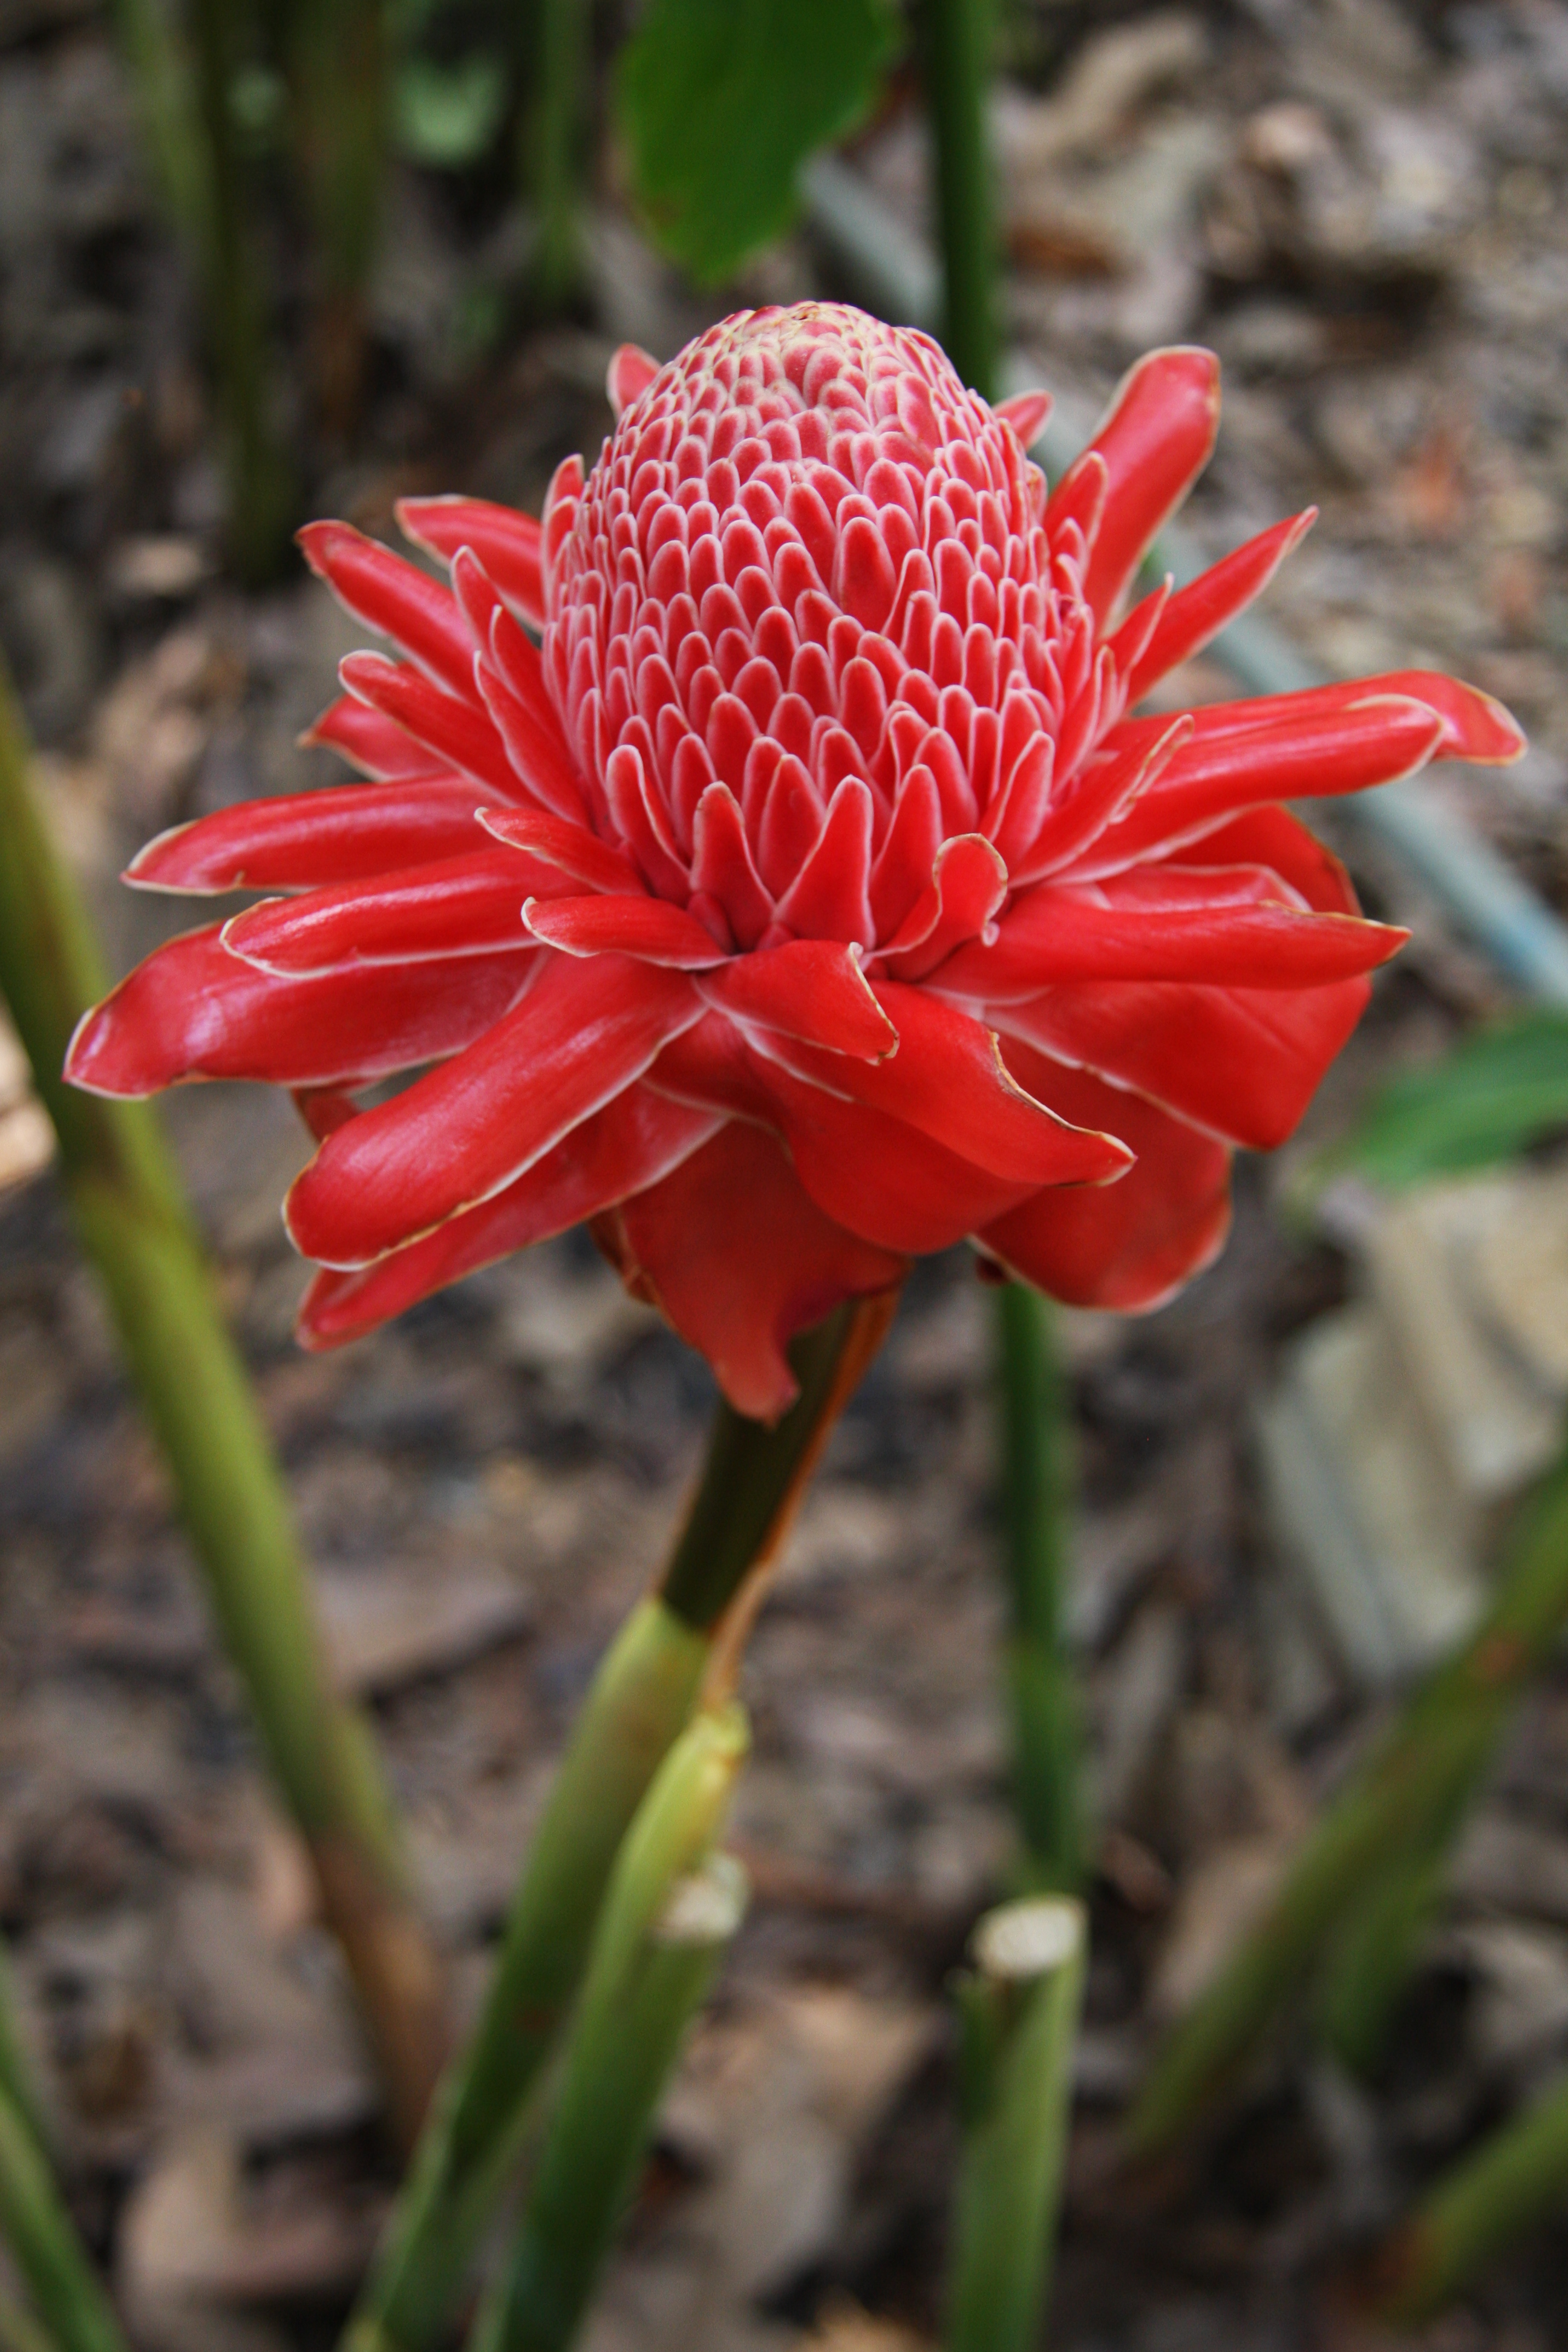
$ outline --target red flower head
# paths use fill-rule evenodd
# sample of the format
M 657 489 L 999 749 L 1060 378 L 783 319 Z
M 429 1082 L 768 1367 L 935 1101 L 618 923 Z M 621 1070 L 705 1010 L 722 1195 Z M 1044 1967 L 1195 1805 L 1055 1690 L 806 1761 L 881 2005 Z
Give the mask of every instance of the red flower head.
M 1163 587 L 1118 617 L 1142 552 L 1208 457 L 1217 420 L 1216 362 L 1196 349 L 1156 352 L 1129 375 L 1094 443 L 1051 495 L 1026 455 L 1045 399 L 986 406 L 928 339 L 833 304 L 736 316 L 662 367 L 627 349 L 610 369 L 617 424 L 587 480 L 574 459 L 556 473 L 542 522 L 475 499 L 413 499 L 399 511 L 408 536 L 450 565 L 450 589 L 340 523 L 310 526 L 305 552 L 352 612 L 400 644 L 405 662 L 358 653 L 317 730 L 374 781 L 232 808 L 154 840 L 127 878 L 164 890 L 289 892 L 161 949 L 81 1024 L 68 1063 L 78 1084 L 132 1095 L 193 1077 L 262 1077 L 294 1088 L 322 1144 L 287 1203 L 296 1244 L 321 1265 L 301 1315 L 309 1344 L 346 1339 L 500 1255 L 587 1219 L 626 1278 L 702 1351 L 742 1412 L 776 1415 L 793 1393 L 784 1342 L 841 1300 L 896 1284 L 911 1257 L 963 1237 L 1063 1300 L 1147 1307 L 1212 1258 L 1225 1234 L 1231 1148 L 1276 1146 L 1290 1132 L 1403 934 L 1360 919 L 1342 869 L 1279 803 L 1375 785 L 1441 757 L 1509 761 L 1521 738 L 1497 704 L 1427 672 L 1156 718 L 1126 712 L 1259 591 L 1311 518 L 1279 524 L 1174 595 Z M 394 1097 L 356 1109 L 354 1091 L 418 1064 L 425 1073 Z

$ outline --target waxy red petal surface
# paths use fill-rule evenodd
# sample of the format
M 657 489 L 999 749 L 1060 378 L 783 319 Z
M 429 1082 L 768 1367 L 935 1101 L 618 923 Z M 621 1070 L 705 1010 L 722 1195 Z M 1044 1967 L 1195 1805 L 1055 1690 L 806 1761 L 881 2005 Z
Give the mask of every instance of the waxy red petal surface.
M 891 1288 L 908 1274 L 908 1258 L 872 1245 L 835 1223 L 807 1197 L 778 1140 L 759 1129 L 730 1123 L 657 1185 L 625 1201 L 614 1216 L 613 1253 L 629 1286 L 659 1306 L 675 1328 L 706 1356 L 725 1395 L 738 1412 L 766 1422 L 775 1421 L 799 1391 L 784 1351 L 789 1340 L 845 1301 Z
M 434 1232 L 359 1270 L 318 1273 L 300 1307 L 298 1330 L 306 1346 L 322 1349 L 359 1337 L 430 1294 L 517 1250 L 560 1233 L 656 1182 L 716 1130 L 718 1116 L 693 1111 L 656 1094 L 639 1081 L 576 1127 L 513 1183 L 479 1206 L 453 1217 Z
M 332 1266 L 362 1266 L 499 1192 L 646 1070 L 666 1041 L 700 1016 L 702 1005 L 685 977 L 608 955 L 587 962 L 551 955 L 522 1000 L 466 1051 L 332 1135 L 291 1189 L 286 1212 L 289 1231 L 303 1254 Z
M 216 925 L 170 942 L 135 969 L 78 1027 L 65 1071 L 71 1083 L 109 1095 L 142 1096 L 192 1078 L 249 1078 L 290 1087 L 356 1083 L 459 1052 L 493 1029 L 527 983 L 538 949 L 388 970 L 374 969 L 285 981 L 258 971 L 225 950 Z
M 1095 1120 L 1121 1136 L 1137 1153 L 1136 1164 L 1117 1184 L 1098 1189 L 1047 1189 L 984 1229 L 975 1238 L 1014 1272 L 1068 1305 L 1126 1312 L 1157 1307 L 1217 1255 L 1228 1230 L 1230 1153 L 1224 1146 L 1145 1100 L 1009 1041 L 1005 1051 L 1021 1082 L 1068 1117 L 1086 1124 Z

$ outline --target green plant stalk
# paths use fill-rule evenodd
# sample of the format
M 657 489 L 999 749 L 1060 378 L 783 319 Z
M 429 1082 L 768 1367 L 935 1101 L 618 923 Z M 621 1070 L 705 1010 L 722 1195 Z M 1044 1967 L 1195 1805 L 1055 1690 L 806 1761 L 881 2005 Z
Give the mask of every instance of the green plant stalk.
M 1457 1820 L 1489 1764 L 1523 1685 L 1542 1664 L 1568 1617 L 1568 1459 L 1554 1468 L 1523 1515 L 1500 1589 L 1476 1633 L 1428 1676 L 1313 1828 L 1266 1912 L 1160 2049 L 1125 2131 L 1128 2154 L 1140 2158 L 1159 2150 L 1211 2103 L 1247 2059 L 1279 2007 L 1300 1988 L 1327 1941 L 1387 1872 L 1390 1857 L 1436 1841 L 1445 1822 Z
M 1035 1897 L 1004 1906 L 982 1920 L 972 1947 L 977 1965 L 958 1981 L 964 2135 L 955 2202 L 947 2300 L 946 2352 L 1033 2352 L 1048 2284 L 1071 2107 L 1072 2055 L 1081 2000 L 1086 1946 L 1085 1921 L 1079 1905 L 1061 1897 Z
M 604 1903 L 563 2063 L 562 2078 L 501 2287 L 475 2335 L 475 2352 L 563 2352 L 575 2336 L 635 2182 L 656 2107 L 686 2032 L 744 1907 L 744 1882 L 735 1865 L 711 1853 L 749 1742 L 743 1712 L 734 1703 L 699 1714 L 667 1756 L 623 1843 Z
M 584 152 L 592 52 L 592 11 L 590 0 L 536 0 L 537 99 L 529 112 L 528 180 L 533 194 L 537 217 L 537 241 L 533 264 L 534 294 L 540 308 L 548 314 L 567 307 L 580 290 L 584 277 L 583 208 Z
M 1444 1894 L 1453 1842 L 1466 1812 L 1471 1791 L 1467 1786 L 1423 1839 L 1389 1856 L 1379 1881 L 1343 1927 L 1328 1963 L 1318 2001 L 1319 2030 L 1326 2044 L 1351 2073 L 1364 2077 L 1374 2068 L 1395 2011 Z
M 48 840 L 31 788 L 23 724 L 8 685 L 0 677 L 0 981 L 59 1143 L 62 1182 L 79 1237 L 106 1290 L 132 1384 L 167 1459 L 186 1528 L 225 1644 L 243 1683 L 271 1769 L 318 1869 L 326 1918 L 342 1942 L 403 2130 L 411 2136 L 445 2053 L 445 2016 L 440 1971 L 412 1901 L 368 1729 L 333 1693 L 282 1481 L 241 1361 L 220 1315 L 206 1262 L 157 1119 L 146 1104 L 104 1100 L 66 1086 L 59 1073 L 79 1016 L 106 991 L 107 980 L 79 893 Z
M 176 228 L 193 250 L 199 253 L 205 235 L 211 169 L 204 148 L 188 52 L 171 17 L 169 0 L 113 0 L 111 17 L 135 89 L 142 132 L 163 203 Z
M 319 409 L 326 430 L 340 440 L 351 434 L 362 404 L 366 348 L 366 290 L 377 247 L 388 153 L 388 88 L 384 0 L 293 0 L 289 17 L 289 58 L 295 142 L 311 226 L 315 301 L 314 366 Z
M 720 1404 L 699 1486 L 658 1588 L 636 1608 L 601 1664 L 574 1728 L 520 1879 L 480 2020 L 442 2090 L 348 2330 L 344 2352 L 423 2352 L 440 2340 L 531 2123 L 531 2101 L 579 1982 L 617 1851 L 660 1763 L 689 1721 L 723 1647 L 733 1606 L 775 1552 L 837 1414 L 887 1328 L 889 1299 L 839 1309 L 789 1349 L 801 1396 L 772 1431 Z
M 1071 1892 L 1082 1878 L 1082 1832 L 1079 1765 L 1079 1735 L 1075 1679 L 1062 1640 L 1070 1489 L 1065 1383 L 1055 1349 L 1051 1309 L 1032 1289 L 1011 1280 L 994 1292 L 1001 1412 L 1004 1532 L 1011 1619 L 1005 1654 L 1013 1718 L 1015 1803 L 1023 1843 L 1021 1878 L 1033 1890 Z
M 1414 2326 L 1428 2318 L 1460 2292 L 1496 2253 L 1568 2202 L 1568 2077 L 1562 2078 L 1531 2106 L 1445 2172 L 1381 2251 L 1373 2264 L 1381 2315 L 1397 2326 Z
M 31 2072 L 17 2025 L 10 1960 L 4 1945 L 0 1945 L 0 2095 L 7 2098 L 32 2133 L 41 2148 L 48 2147 L 49 2136 L 32 2083 Z
M 231 562 L 241 581 L 258 586 L 275 579 L 287 557 L 295 499 L 294 484 L 270 415 L 271 361 L 265 295 L 230 98 L 238 58 L 236 37 L 245 13 L 231 0 L 186 0 L 186 17 L 193 61 L 192 86 L 205 172 L 196 219 L 196 253 L 219 406 L 228 492 L 227 530 Z
M 12 2101 L 0 2092 L 0 2227 L 43 2323 L 63 2352 L 127 2352 L 126 2344 L 107 2297 L 28 2126 Z
M 942 342 L 965 383 L 989 399 L 997 394 L 997 250 L 994 181 L 986 111 L 993 24 L 992 0 L 916 0 L 915 17 L 925 97 L 934 151 L 939 241 L 943 279 Z

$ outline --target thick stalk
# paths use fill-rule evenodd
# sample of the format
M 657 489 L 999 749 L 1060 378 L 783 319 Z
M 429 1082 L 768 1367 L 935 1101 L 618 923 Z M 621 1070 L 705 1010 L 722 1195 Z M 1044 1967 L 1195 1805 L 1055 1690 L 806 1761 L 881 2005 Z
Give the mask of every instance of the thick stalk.
M 366 341 L 366 289 L 376 252 L 387 153 L 385 25 L 383 0 L 293 0 L 289 17 L 289 61 L 295 141 L 310 225 L 315 304 L 313 336 L 317 403 L 325 431 L 339 442 L 349 436 L 358 418 L 363 397 Z
M 745 1879 L 734 1863 L 712 1852 L 749 1740 L 742 1710 L 732 1703 L 699 1714 L 666 1758 L 623 1843 L 605 1901 L 563 2061 L 563 2075 L 501 2287 L 474 2335 L 475 2352 L 563 2352 L 577 2332 L 635 2181 L 657 2105 L 689 2027 L 745 1906 Z
M 1163 2147 L 1215 2097 L 1247 2058 L 1280 2005 L 1300 1988 L 1326 1941 L 1373 1889 L 1394 1856 L 1436 1839 L 1445 1821 L 1457 1821 L 1489 1761 L 1524 1683 L 1542 1665 L 1568 1617 L 1568 1460 L 1552 1473 L 1522 1519 L 1499 1592 L 1479 1628 L 1406 1702 L 1386 1734 L 1319 1820 L 1264 1915 L 1160 2050 L 1125 2131 L 1128 2153 L 1142 2157 Z
M 634 1612 L 602 1664 L 574 1729 L 524 1867 L 479 2024 L 440 2095 L 349 2330 L 345 2352 L 421 2352 L 439 2340 L 531 2121 L 530 2100 L 578 1985 L 617 1849 L 665 1754 L 685 1727 L 705 1687 L 723 1685 L 738 1622 L 748 1619 L 833 1423 L 886 1332 L 895 1301 L 891 1293 L 838 1310 L 789 1349 L 802 1394 L 772 1431 L 720 1405 L 704 1467 L 680 1535 L 656 1589 Z
M 973 1940 L 973 1970 L 959 1980 L 964 2130 L 950 2263 L 946 2352 L 1032 2352 L 1048 2285 L 1071 2106 L 1072 2054 L 1081 1999 L 1086 1941 L 1084 1915 L 1077 1902 L 1047 1895 L 1005 1905 L 983 1919 Z
M 59 1141 L 62 1181 L 79 1236 L 105 1288 L 134 1389 L 165 1454 L 187 1530 L 226 1650 L 241 1678 L 271 1769 L 319 1870 L 325 1915 L 344 1948 L 402 2130 L 411 2137 L 439 2069 L 446 2041 L 440 1970 L 412 1902 L 368 1731 L 331 1687 L 284 1488 L 242 1364 L 217 1307 L 206 1262 L 155 1116 L 145 1104 L 103 1100 L 67 1087 L 59 1075 L 75 1023 L 108 985 L 85 911 L 72 880 L 48 841 L 28 782 L 28 754 L 14 698 L 0 678 L 0 981 Z
M 590 0 L 536 0 L 536 94 L 528 116 L 529 152 L 525 173 L 536 207 L 537 235 L 533 273 L 536 301 L 547 315 L 567 308 L 581 289 L 584 271 L 582 208 L 584 161 L 592 51 L 592 11 Z
M 1429 2317 L 1462 2290 L 1496 2253 L 1568 2202 L 1568 2078 L 1563 2078 L 1537 2102 L 1445 2173 L 1384 2247 L 1373 2266 L 1382 2314 L 1397 2326 L 1414 2326 Z
M 997 388 L 997 246 L 993 172 L 986 112 L 993 23 L 992 0 L 916 0 L 916 20 L 923 82 L 934 153 L 939 244 L 943 278 L 942 341 L 964 382 L 989 399 Z
M 107 2297 L 28 2126 L 11 2101 L 0 2092 L 0 2227 L 42 2322 L 61 2352 L 127 2352 L 126 2345 Z
M 1036 1293 L 1013 1281 L 995 1291 L 1002 1444 L 1002 1504 L 1011 1620 L 1005 1654 L 1013 1717 L 1015 1801 L 1023 1844 L 1021 1875 L 1033 1891 L 1072 1891 L 1082 1875 L 1082 1843 L 1079 1766 L 1079 1736 L 1074 1676 L 1062 1641 L 1070 1487 L 1065 1382 L 1055 1348 L 1050 1308 Z
M 187 0 L 187 19 L 194 67 L 192 79 L 206 179 L 197 224 L 197 255 L 219 409 L 228 492 L 227 526 L 231 560 L 239 577 L 248 584 L 264 584 L 277 576 L 288 552 L 295 489 L 270 415 L 271 370 L 267 304 L 231 100 L 238 58 L 236 37 L 244 16 L 232 0 Z

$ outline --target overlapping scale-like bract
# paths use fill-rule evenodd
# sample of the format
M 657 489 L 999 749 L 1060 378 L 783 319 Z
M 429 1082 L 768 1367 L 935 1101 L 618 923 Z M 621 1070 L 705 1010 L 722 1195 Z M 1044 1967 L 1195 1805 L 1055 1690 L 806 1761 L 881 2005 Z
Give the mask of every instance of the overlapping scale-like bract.
M 1486 697 L 1426 672 L 1150 719 L 1129 708 L 1260 591 L 1312 518 L 1279 524 L 1175 596 L 1165 584 L 1123 612 L 1140 558 L 1210 453 L 1219 405 L 1211 354 L 1163 351 L 1131 371 L 1091 445 L 1051 492 L 1026 453 L 1047 404 L 1035 394 L 994 410 L 963 386 L 934 343 L 840 305 L 811 304 L 726 320 L 663 367 L 626 347 L 609 371 L 616 424 L 591 473 L 574 458 L 557 471 L 541 522 L 479 499 L 411 500 L 403 527 L 449 571 L 447 584 L 337 523 L 301 534 L 310 563 L 407 658 L 356 654 L 313 737 L 342 751 L 370 782 L 228 810 L 150 844 L 128 878 L 162 889 L 286 894 L 158 952 L 82 1024 L 69 1066 L 79 1084 L 134 1094 L 188 1076 L 252 1075 L 290 1086 L 321 1145 L 287 1207 L 297 1244 L 322 1265 L 301 1318 L 308 1343 L 334 1345 L 504 1252 L 585 1219 L 630 1286 L 701 1349 L 741 1411 L 771 1417 L 790 1401 L 787 1339 L 840 1300 L 896 1286 L 912 1255 L 962 1237 L 1062 1298 L 1129 1309 L 1154 1304 L 1209 1259 L 1225 1235 L 1232 1147 L 1275 1145 L 1293 1128 L 1401 934 L 1361 920 L 1345 876 L 1279 801 L 1373 785 L 1439 758 L 1511 759 L 1519 730 Z M 425 1075 L 392 1099 L 361 1108 L 360 1084 L 421 1063 Z

